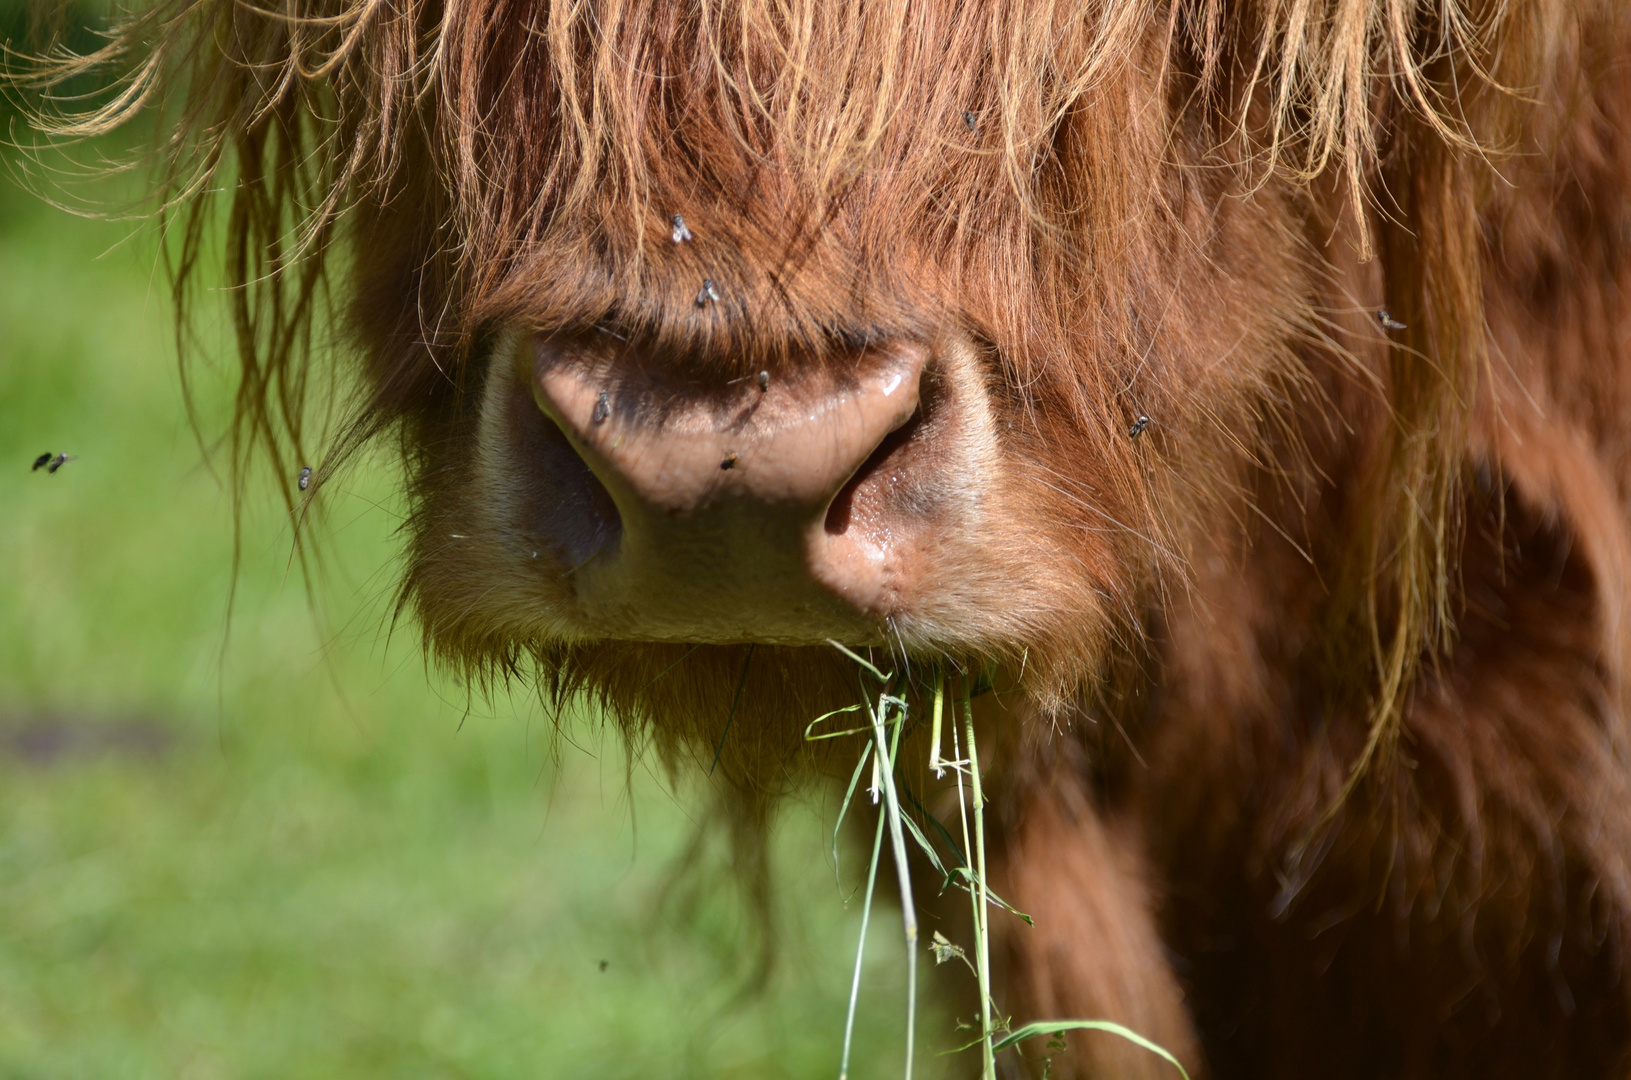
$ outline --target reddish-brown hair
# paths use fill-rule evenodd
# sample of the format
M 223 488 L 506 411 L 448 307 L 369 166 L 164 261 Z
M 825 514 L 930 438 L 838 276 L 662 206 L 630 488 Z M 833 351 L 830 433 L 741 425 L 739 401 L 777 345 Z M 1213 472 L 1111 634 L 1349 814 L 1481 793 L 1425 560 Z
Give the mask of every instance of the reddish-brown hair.
M 1348 913 L 1388 898 L 1398 927 L 1418 928 L 1419 984 L 1455 1001 L 1454 978 L 1542 984 L 1564 970 L 1533 943 L 1548 933 L 1595 964 L 1591 935 L 1631 933 L 1624 715 L 1631 664 L 1631 374 L 1622 291 L 1631 291 L 1631 83 L 1627 19 L 1612 0 L 703 0 L 396 0 L 169 0 L 120 24 L 102 51 L 19 69 L 12 84 L 44 93 L 88 72 L 115 72 L 105 105 L 81 115 L 46 112 L 48 132 L 71 140 L 156 115 L 167 212 L 183 215 L 177 287 L 195 278 L 221 197 L 241 369 L 235 461 L 263 449 L 287 478 L 312 452 L 306 395 L 329 281 L 345 299 L 338 318 L 360 355 L 364 389 L 319 478 L 372 435 L 399 432 L 422 526 L 460 479 L 455 450 L 497 329 L 614 326 L 721 368 L 952 323 L 981 349 L 1037 502 L 1075 546 L 1035 574 L 1062 602 L 1003 612 L 1005 631 L 942 661 L 1003 664 L 1040 718 L 1121 735 L 1062 739 L 1044 722 L 1005 750 L 1007 878 L 1082 934 L 1114 937 L 1101 973 L 1061 943 L 1012 947 L 1040 1008 L 1135 1002 L 1176 1046 L 1190 1036 L 1158 1001 L 1172 977 L 1115 982 L 1115 956 L 1154 967 L 1158 936 L 1194 945 L 1222 924 L 1250 926 L 1263 955 L 1305 974 L 1328 962 L 1289 913 L 1300 903 Z M 741 650 L 515 641 L 471 594 L 456 594 L 421 538 L 406 575 L 434 650 L 479 672 L 513 671 L 530 657 L 560 693 L 587 686 L 676 746 L 719 746 Z M 839 661 L 762 647 L 752 694 L 765 722 L 740 726 L 721 763 L 746 793 L 774 786 L 813 710 L 790 690 L 814 666 L 847 693 Z M 673 212 L 709 237 L 733 284 L 714 319 L 677 304 L 705 274 L 695 248 L 665 240 Z M 1244 887 L 1216 898 L 1164 897 L 1148 865 Z M 1067 443 L 1074 471 L 1046 470 L 1049 441 Z M 1120 437 L 1143 410 L 1156 421 L 1143 439 Z M 684 661 L 686 675 L 652 688 L 652 676 Z M 1344 809 L 1369 775 L 1364 814 Z

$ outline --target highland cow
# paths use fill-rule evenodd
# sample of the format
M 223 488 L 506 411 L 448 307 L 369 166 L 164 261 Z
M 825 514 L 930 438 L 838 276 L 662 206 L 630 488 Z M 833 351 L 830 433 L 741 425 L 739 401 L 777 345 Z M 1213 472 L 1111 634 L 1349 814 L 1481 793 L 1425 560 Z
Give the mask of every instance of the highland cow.
M 394 439 L 406 464 L 412 512 L 402 595 L 434 657 L 476 679 L 536 678 L 558 701 L 585 696 L 675 760 L 715 769 L 748 845 L 775 794 L 808 779 L 846 775 L 854 759 L 803 737 L 810 718 L 855 700 L 856 669 L 828 640 L 917 672 L 984 673 L 975 719 L 988 761 L 993 887 L 1036 922 L 997 921 L 995 997 L 1016 1020 L 1071 1016 L 1113 1019 L 1168 1047 L 1194 1074 L 1221 1077 L 1609 1077 L 1631 1072 L 1631 610 L 1631 17 L 1609 0 L 185 0 L 132 16 L 99 53 L 13 67 L 12 85 L 45 92 L 91 73 L 107 89 L 93 111 L 41 113 L 57 137 L 83 138 L 153 115 L 184 296 L 222 215 L 241 366 L 235 456 L 272 455 L 300 512 L 369 440 Z M 1169 1076 L 1158 1058 L 1105 1036 L 1076 1034 L 1052 1075 Z M 309 427 L 308 387 L 346 385 L 351 421 L 325 438 Z M 904 746 L 932 809 L 924 731 L 914 724 Z

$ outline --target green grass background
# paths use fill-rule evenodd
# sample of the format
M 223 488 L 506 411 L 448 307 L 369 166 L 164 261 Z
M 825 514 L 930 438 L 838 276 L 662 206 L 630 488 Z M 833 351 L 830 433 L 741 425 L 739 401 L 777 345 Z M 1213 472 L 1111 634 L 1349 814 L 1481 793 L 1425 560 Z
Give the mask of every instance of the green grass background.
M 781 965 L 763 995 L 741 995 L 752 934 L 716 846 L 675 895 L 663 886 L 690 840 L 700 803 L 692 783 L 675 792 L 637 762 L 630 781 L 620 746 L 579 716 L 557 740 L 525 690 L 465 713 L 464 693 L 425 671 L 411 626 L 386 643 L 398 506 L 389 461 L 371 461 L 336 487 L 325 527 L 329 556 L 315 611 L 289 561 L 290 525 L 260 490 L 244 518 L 243 562 L 229 636 L 225 616 L 231 578 L 231 509 L 184 416 L 155 236 L 131 224 L 72 217 L 7 184 L 0 188 L 0 1078 L 543 1077 L 834 1077 L 859 913 L 837 888 L 825 852 L 836 799 L 810 798 L 788 808 L 778 834 Z M 875 918 L 857 1036 L 856 1077 L 898 1075 L 905 1017 L 898 915 Z M 918 1044 L 932 1051 L 960 1041 L 949 1018 L 926 1009 Z M 225 381 L 206 373 L 201 384 L 204 431 L 220 431 Z M 47 449 L 79 456 L 54 476 L 27 467 Z M 918 1075 L 943 1072 L 946 1059 L 926 1054 Z

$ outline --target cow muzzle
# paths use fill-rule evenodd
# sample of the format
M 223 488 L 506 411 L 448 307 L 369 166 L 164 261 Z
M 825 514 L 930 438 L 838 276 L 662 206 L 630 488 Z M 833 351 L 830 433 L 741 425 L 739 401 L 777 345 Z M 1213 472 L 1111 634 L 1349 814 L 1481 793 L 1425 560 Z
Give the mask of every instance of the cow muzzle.
M 625 350 L 609 353 L 540 335 L 515 350 L 515 386 L 534 408 L 530 464 L 547 496 L 529 522 L 569 580 L 581 623 L 596 635 L 639 640 L 812 642 L 828 637 L 859 643 L 881 640 L 895 596 L 913 578 L 919 518 L 910 508 L 922 493 L 906 474 L 921 469 L 927 347 L 902 341 L 833 359 L 708 380 Z

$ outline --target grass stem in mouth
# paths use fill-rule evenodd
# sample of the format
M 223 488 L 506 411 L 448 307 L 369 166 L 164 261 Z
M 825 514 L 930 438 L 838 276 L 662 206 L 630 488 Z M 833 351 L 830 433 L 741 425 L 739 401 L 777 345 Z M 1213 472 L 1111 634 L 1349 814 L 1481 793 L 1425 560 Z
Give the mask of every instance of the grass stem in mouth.
M 1009 1018 L 993 1018 L 990 972 L 989 908 L 994 903 L 1034 926 L 1033 920 L 992 892 L 988 886 L 984 818 L 985 798 L 971 701 L 980 689 L 977 677 L 965 670 L 959 692 L 953 700 L 952 757 L 944 760 L 940 754 L 946 698 L 946 671 L 938 666 L 933 669 L 934 696 L 929 765 L 937 777 L 948 767 L 955 773 L 963 862 L 949 871 L 928 836 L 901 809 L 898 793 L 902 790 L 955 854 L 955 841 L 897 775 L 901 737 L 911 709 L 905 691 L 890 693 L 910 680 L 901 671 L 887 674 L 837 641 L 829 642 L 883 684 L 874 706 L 863 688 L 862 702 L 825 713 L 805 728 L 806 741 L 861 734 L 867 727 L 816 733 L 817 727 L 838 714 L 866 710 L 872 738 L 863 746 L 846 791 L 834 830 L 834 868 L 837 872 L 838 833 L 870 757 L 873 804 L 883 801 L 876 823 L 838 1080 L 847 1080 L 865 946 L 886 822 L 897 870 L 908 959 L 905 1077 L 911 1080 L 914 1065 L 918 928 L 903 827 L 907 827 L 947 886 L 956 881 L 971 894 L 975 947 L 972 959 L 937 933 L 934 948 L 938 964 L 949 956 L 963 959 L 974 971 L 980 992 L 980 1037 L 958 1049 L 982 1048 L 981 1080 L 996 1080 L 995 1054 L 1034 1037 L 1051 1036 L 1050 1049 L 1063 1049 L 1062 1034 L 1068 1030 L 1111 1033 L 1171 1063 L 1185 1080 L 1189 1077 L 1176 1057 L 1159 1045 L 1114 1021 L 1098 1019 L 1064 1019 L 1032 1022 L 1015 1030 Z M 955 711 L 960 703 L 963 712 L 962 741 L 967 741 L 966 756 L 960 743 Z
M 867 932 L 881 850 L 884 822 L 884 817 L 881 813 L 878 818 L 863 905 L 860 931 L 845 1028 L 840 1067 L 839 1080 L 848 1080 L 849 1064 Z
M 977 750 L 969 680 L 965 674 L 963 701 L 968 768 L 970 779 L 970 799 L 974 823 L 976 887 L 974 891 L 975 932 L 977 940 L 977 963 L 981 1010 L 982 1056 L 982 1077 L 986 1080 L 995 1080 L 996 1075 L 992 1034 L 990 983 L 990 961 L 986 875 L 987 871 L 983 816 L 984 801 L 981 780 L 981 772 Z
M 944 771 L 940 753 L 944 699 L 944 686 L 945 678 L 943 669 L 936 667 L 935 672 L 935 692 L 932 713 L 930 767 L 936 778 L 942 777 Z
M 873 731 L 877 749 L 874 761 L 882 761 L 882 782 L 885 806 L 880 820 L 887 816 L 893 853 L 896 865 L 908 959 L 907 1008 L 908 1018 L 905 1053 L 905 1078 L 911 1080 L 913 1070 L 915 1024 L 918 927 L 910 879 L 907 850 L 902 829 L 898 792 L 894 774 L 901 732 L 906 720 L 904 702 L 895 703 L 886 688 L 880 695 L 877 707 L 872 711 Z M 886 718 L 893 703 L 896 709 L 894 726 L 886 748 Z

